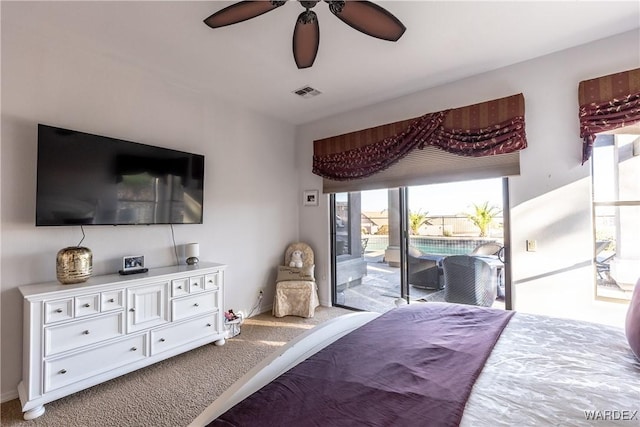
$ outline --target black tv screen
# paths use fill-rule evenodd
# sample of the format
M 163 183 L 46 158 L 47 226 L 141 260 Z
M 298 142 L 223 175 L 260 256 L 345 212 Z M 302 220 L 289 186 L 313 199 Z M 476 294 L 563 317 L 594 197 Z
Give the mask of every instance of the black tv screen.
M 181 224 L 202 223 L 203 211 L 204 156 L 39 124 L 38 131 L 36 216 L 36 226 L 85 225 Z

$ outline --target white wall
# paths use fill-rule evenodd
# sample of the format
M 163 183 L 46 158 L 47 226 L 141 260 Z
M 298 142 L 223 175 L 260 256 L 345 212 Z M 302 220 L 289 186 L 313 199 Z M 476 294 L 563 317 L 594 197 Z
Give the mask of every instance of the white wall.
M 640 34 L 637 30 L 606 39 L 400 98 L 301 126 L 297 131 L 300 180 L 305 188 L 322 188 L 322 179 L 312 174 L 313 140 L 332 136 L 445 109 L 459 107 L 523 92 L 526 105 L 526 128 L 529 147 L 521 154 L 521 176 L 510 179 L 512 226 L 513 280 L 517 284 L 516 309 L 562 315 L 570 312 L 572 308 L 593 298 L 593 281 L 590 260 L 592 256 L 592 231 L 590 215 L 590 164 L 580 165 L 581 141 L 579 136 L 577 88 L 580 81 L 640 66 Z M 323 303 L 330 303 L 329 253 L 328 197 L 321 197 L 319 208 L 302 208 L 300 219 L 300 238 L 313 244 L 317 252 L 317 271 L 321 272 L 320 295 Z M 538 243 L 537 253 L 525 252 L 525 239 L 536 239 Z M 543 300 L 534 302 L 531 296 L 533 290 L 546 296 Z
M 2 400 L 16 396 L 16 386 L 21 377 L 22 337 L 22 304 L 18 286 L 25 284 L 55 280 L 55 257 L 59 249 L 80 242 L 80 227 L 34 227 L 35 203 L 37 124 L 42 123 L 197 153 L 205 155 L 204 224 L 173 226 L 177 245 L 193 241 L 200 242 L 201 259 L 227 264 L 225 307 L 248 312 L 257 300 L 259 288 L 265 288 L 262 311 L 269 310 L 273 296 L 275 269 L 287 244 L 297 239 L 299 195 L 294 151 L 295 135 L 294 127 L 184 89 L 113 57 L 33 35 L 4 19 L 2 32 L 1 251 L 1 295 Z M 171 228 L 164 226 L 105 226 L 85 227 L 86 238 L 83 244 L 93 250 L 94 274 L 114 273 L 120 266 L 122 255 L 145 254 L 148 268 L 175 264 Z

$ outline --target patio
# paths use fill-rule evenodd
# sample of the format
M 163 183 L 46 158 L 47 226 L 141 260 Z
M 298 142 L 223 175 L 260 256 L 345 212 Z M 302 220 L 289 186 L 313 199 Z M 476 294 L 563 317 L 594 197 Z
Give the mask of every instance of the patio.
M 516 285 L 517 300 L 516 311 L 541 314 L 553 316 L 572 318 L 623 327 L 628 304 L 623 302 L 598 301 L 593 298 L 593 291 L 586 293 L 584 284 L 565 282 L 560 289 L 556 288 L 552 289 L 542 286 L 533 287 L 525 285 Z M 339 293 L 337 300 L 338 304 L 365 310 L 383 313 L 395 307 L 400 295 L 400 268 L 390 267 L 384 260 L 384 251 L 380 250 L 366 251 L 364 257 L 366 264 L 366 276 L 362 277 L 362 283 L 345 289 Z M 423 303 L 433 301 L 444 301 L 444 291 L 430 290 L 409 286 L 410 303 Z M 601 281 L 598 293 L 606 292 L 619 297 L 630 296 L 630 290 L 622 290 L 609 281 Z M 505 308 L 504 301 L 497 298 L 492 308 Z
M 384 260 L 384 251 L 378 250 L 365 253 L 364 258 L 367 264 L 367 275 L 362 278 L 362 284 L 345 289 L 338 297 L 338 303 L 369 311 L 384 312 L 396 306 L 396 301 L 400 296 L 400 267 L 390 267 Z M 431 290 L 410 286 L 409 293 L 411 302 L 444 301 L 444 290 Z M 497 299 L 493 307 L 504 308 L 504 302 Z

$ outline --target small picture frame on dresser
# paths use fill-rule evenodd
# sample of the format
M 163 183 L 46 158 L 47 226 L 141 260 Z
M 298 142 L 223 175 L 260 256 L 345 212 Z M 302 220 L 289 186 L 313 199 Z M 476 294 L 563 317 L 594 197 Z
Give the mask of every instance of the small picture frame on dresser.
M 122 275 L 139 273 L 143 273 L 148 271 L 148 269 L 144 267 L 144 255 L 134 255 L 132 256 L 127 256 L 123 257 L 122 268 L 119 272 Z

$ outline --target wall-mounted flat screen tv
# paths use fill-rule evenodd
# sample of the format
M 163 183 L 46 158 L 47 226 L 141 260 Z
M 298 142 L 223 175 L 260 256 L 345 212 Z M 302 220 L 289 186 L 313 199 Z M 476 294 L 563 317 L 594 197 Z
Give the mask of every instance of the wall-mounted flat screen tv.
M 36 216 L 36 226 L 93 225 L 176 224 L 190 224 L 203 223 L 204 156 L 65 129 L 39 124 L 38 131 Z

